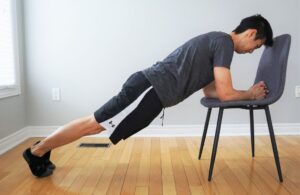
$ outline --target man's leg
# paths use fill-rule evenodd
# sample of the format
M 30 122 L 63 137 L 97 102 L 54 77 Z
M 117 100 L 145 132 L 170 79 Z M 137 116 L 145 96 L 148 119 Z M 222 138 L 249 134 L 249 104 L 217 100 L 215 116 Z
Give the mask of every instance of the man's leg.
M 41 157 L 42 156 L 47 152 L 51 150 L 60 146 L 65 145 L 74 141 L 84 136 L 88 135 L 97 134 L 105 130 L 95 119 L 94 115 L 89 115 L 91 116 L 84 117 L 70 122 L 65 125 L 43 140 L 39 143 L 31 147 L 31 151 L 33 155 Z
M 104 126 L 98 123 L 104 122 L 103 121 L 113 117 L 120 112 L 137 98 L 151 85 L 141 72 L 137 72 L 130 76 L 129 78 L 125 83 L 120 93 L 105 104 L 92 115 L 75 120 L 65 125 L 59 129 L 51 135 L 40 142 L 31 147 L 27 149 L 23 152 L 23 156 L 27 162 L 33 174 L 38 177 L 43 177 L 51 175 L 53 173 L 49 169 L 46 164 L 46 160 L 49 160 L 51 150 L 60 146 L 67 144 L 80 138 L 87 135 L 96 134 L 101 132 L 105 130 Z
M 84 136 L 88 135 L 97 134 L 105 130 L 105 129 L 100 123 L 114 116 L 120 112 L 130 104 L 142 94 L 151 85 L 149 82 L 141 72 L 137 72 L 132 74 L 123 85 L 122 90 L 115 96 L 100 108 L 92 115 L 75 120 L 65 125 L 61 128 L 48 137 L 43 140 L 39 143 L 31 147 L 31 151 L 33 155 L 41 157 L 47 152 L 53 149 L 58 147 L 72 142 Z

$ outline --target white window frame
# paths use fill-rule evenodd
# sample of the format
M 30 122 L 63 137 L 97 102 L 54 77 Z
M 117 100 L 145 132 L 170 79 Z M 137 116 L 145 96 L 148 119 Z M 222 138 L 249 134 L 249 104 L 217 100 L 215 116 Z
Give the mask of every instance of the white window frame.
M 18 17 L 17 6 L 17 1 L 15 0 L 11 0 L 12 6 L 11 5 L 12 23 L 12 28 L 13 45 L 13 49 L 15 61 L 15 75 L 16 81 L 15 85 L 0 86 L 0 99 L 9 97 L 19 95 L 21 94 L 20 77 L 20 68 L 19 49 L 18 30 L 18 20 L 17 22 Z

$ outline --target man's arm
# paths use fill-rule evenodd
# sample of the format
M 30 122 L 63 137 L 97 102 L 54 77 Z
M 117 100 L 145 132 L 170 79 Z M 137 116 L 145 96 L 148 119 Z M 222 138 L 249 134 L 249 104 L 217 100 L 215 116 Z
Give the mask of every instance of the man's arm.
M 231 73 L 230 73 L 229 69 L 222 67 L 215 67 L 214 69 L 214 73 L 215 81 L 206 86 L 203 90 L 206 97 L 211 97 L 218 98 L 222 101 L 239 100 L 260 99 L 261 99 L 265 98 L 268 91 L 263 81 L 260 82 L 254 85 L 249 89 L 244 91 L 240 90 L 235 90 L 232 85 Z

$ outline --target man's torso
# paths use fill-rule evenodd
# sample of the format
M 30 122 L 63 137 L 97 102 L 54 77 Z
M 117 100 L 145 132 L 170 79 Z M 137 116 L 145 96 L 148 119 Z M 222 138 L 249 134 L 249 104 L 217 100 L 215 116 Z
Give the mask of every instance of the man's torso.
M 151 67 L 148 68 L 142 71 L 146 77 L 150 82 L 161 100 L 165 108 L 179 103 L 192 94 L 205 86 L 214 80 L 213 71 L 213 66 L 224 66 L 228 68 L 230 67 L 231 61 L 233 54 L 233 43 L 229 34 L 221 32 L 211 32 L 206 34 L 200 35 L 190 40 L 175 50 L 162 61 L 158 62 Z

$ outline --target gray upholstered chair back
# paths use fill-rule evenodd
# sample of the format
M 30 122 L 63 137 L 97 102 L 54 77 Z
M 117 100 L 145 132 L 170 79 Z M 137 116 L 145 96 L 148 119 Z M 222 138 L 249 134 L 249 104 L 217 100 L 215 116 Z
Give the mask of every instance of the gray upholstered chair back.
M 272 47 L 266 47 L 261 57 L 258 68 L 256 76 L 255 83 L 256 83 L 262 80 L 265 82 L 270 92 L 266 98 L 259 101 L 266 105 L 273 103 L 279 99 L 283 93 L 285 83 L 287 63 L 291 41 L 291 37 L 288 33 L 274 38 L 274 43 Z

